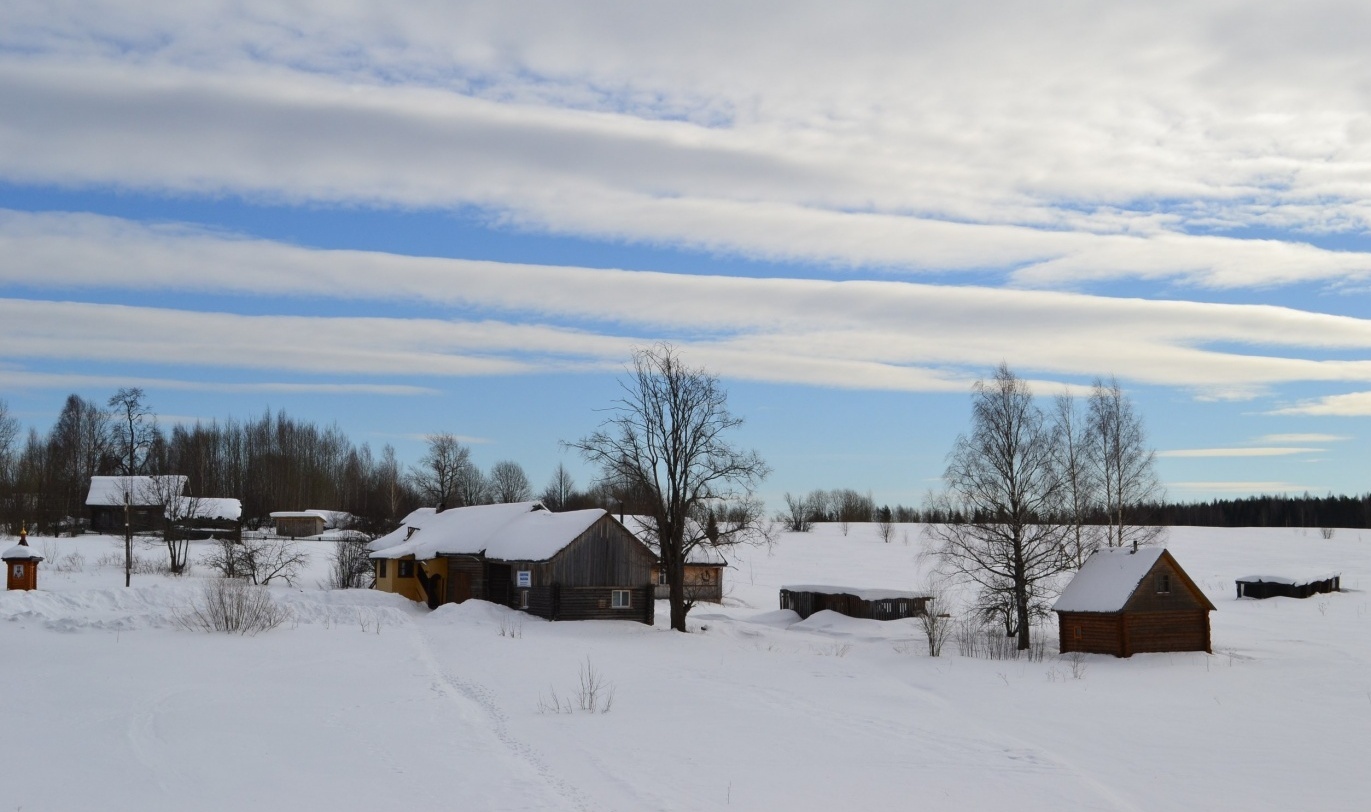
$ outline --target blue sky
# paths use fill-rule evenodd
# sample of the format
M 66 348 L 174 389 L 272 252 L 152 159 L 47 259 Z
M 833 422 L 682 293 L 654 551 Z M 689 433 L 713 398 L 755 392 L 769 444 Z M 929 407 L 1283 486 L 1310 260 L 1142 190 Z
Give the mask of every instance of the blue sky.
M 1004 359 L 1044 397 L 1115 374 L 1141 409 L 1172 499 L 1278 492 L 1365 492 L 1371 395 L 1371 107 L 1364 4 L 1333 2 L 1282 8 L 1229 3 L 1061 3 L 1048 12 L 1018 3 L 480 3 L 78 2 L 9 0 L 0 12 L 0 393 L 23 422 L 46 431 L 70 391 L 101 401 L 121 385 L 141 385 L 163 422 L 255 416 L 267 408 L 342 427 L 352 438 L 417 460 L 428 432 L 468 437 L 478 464 L 514 458 L 540 486 L 562 460 L 586 483 L 592 475 L 557 445 L 594 429 L 633 347 L 664 339 L 727 381 L 743 444 L 758 449 L 776 469 L 762 495 L 843 486 L 871 492 L 880 502 L 917 504 L 936 483 L 955 435 L 967 426 L 970 385 Z

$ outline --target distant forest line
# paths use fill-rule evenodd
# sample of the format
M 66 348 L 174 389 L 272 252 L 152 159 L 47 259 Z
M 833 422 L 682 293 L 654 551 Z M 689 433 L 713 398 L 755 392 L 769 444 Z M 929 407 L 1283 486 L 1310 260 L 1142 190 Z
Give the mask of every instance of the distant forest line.
M 0 399 L 0 527 L 14 534 L 23 523 L 33 532 L 50 533 L 79 530 L 91 476 L 133 473 L 186 475 L 192 496 L 240 498 L 245 522 L 251 526 L 278 510 L 325 509 L 351 512 L 370 530 L 394 527 L 408 512 L 425 503 L 413 479 L 415 468 L 400 462 L 390 446 L 375 452 L 366 444 L 356 445 L 336 425 L 324 427 L 290 417 L 285 412 L 265 413 L 255 419 L 159 427 L 148 409 L 146 443 L 135 456 L 133 472 L 119 443 L 119 417 L 111 409 L 71 394 L 54 426 L 47 433 L 32 429 L 24 436 Z M 1306 495 L 1265 495 L 1145 506 L 1138 518 L 1159 525 L 1371 528 L 1371 496 Z M 538 497 L 555 510 L 601 507 L 616 513 L 643 509 L 633 494 L 600 482 L 578 487 L 561 465 L 544 490 L 519 480 L 518 463 L 506 460 L 484 473 L 472 466 L 459 493 L 464 505 Z M 879 505 L 858 490 L 843 488 L 813 491 L 794 504 L 768 506 L 783 524 L 790 524 L 796 507 L 808 522 L 949 522 L 957 519 L 932 508 Z M 514 486 L 498 474 L 514 473 Z

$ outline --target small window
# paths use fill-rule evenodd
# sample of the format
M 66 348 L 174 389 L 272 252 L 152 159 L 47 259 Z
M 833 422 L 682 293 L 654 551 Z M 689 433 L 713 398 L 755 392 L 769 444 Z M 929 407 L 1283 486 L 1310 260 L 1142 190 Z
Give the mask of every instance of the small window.
M 529 590 L 525 589 L 520 591 L 520 609 L 529 609 Z
M 16 578 L 20 578 L 24 576 L 24 565 L 20 563 L 15 563 L 13 566 L 13 576 Z
M 630 601 L 630 590 L 613 590 L 612 595 L 612 608 L 631 608 Z
M 702 570 L 701 581 L 704 583 L 710 583 L 712 578 L 712 573 L 709 569 Z
M 376 563 L 377 567 L 377 578 L 387 578 L 387 564 L 385 559 L 378 559 Z
M 1075 639 L 1082 639 L 1082 630 L 1080 626 L 1074 626 L 1074 635 Z
M 1171 594 L 1171 581 L 1169 573 L 1158 573 L 1156 581 L 1156 594 Z
M 666 575 L 664 568 L 658 568 L 657 573 L 657 578 L 656 583 L 659 585 L 667 585 L 668 583 Z
M 405 578 L 414 577 L 414 561 L 398 561 L 397 567 L 398 571 L 398 577 Z

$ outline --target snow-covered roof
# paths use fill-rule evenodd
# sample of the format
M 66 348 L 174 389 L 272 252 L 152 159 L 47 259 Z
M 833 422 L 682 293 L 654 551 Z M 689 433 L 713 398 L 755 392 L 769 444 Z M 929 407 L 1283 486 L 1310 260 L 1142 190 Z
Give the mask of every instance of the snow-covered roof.
M 161 505 L 160 495 L 171 493 L 179 494 L 183 492 L 188 478 L 182 475 L 160 475 L 156 476 L 92 476 L 86 506 L 122 506 L 125 502 L 125 493 L 129 494 L 132 505 L 139 506 Z
M 1059 612 L 1114 612 L 1121 611 L 1138 586 L 1166 550 L 1161 547 L 1141 547 L 1135 552 L 1130 548 L 1102 549 L 1096 551 L 1088 558 L 1053 606 L 1053 610 Z
M 728 566 L 728 562 L 719 548 L 706 540 L 695 545 L 687 554 L 686 564 L 691 565 L 716 566 Z M 656 555 L 660 555 L 658 540 L 648 517 L 636 515 L 627 515 L 622 523 Z M 698 537 L 703 534 L 697 523 L 691 520 L 687 531 Z
M 877 600 L 910 599 L 924 598 L 929 597 L 915 592 L 888 589 L 856 588 L 843 586 L 821 585 L 783 585 L 780 589 L 792 592 L 812 592 L 826 594 L 840 594 L 851 595 L 863 600 L 872 601 Z
M 167 518 L 196 518 L 200 519 L 238 521 L 241 517 L 242 505 L 240 500 L 234 498 L 180 497 L 180 506 L 168 506 L 166 512 Z
M 41 561 L 45 558 L 31 547 L 17 544 L 0 554 L 0 560 L 32 560 Z
M 276 511 L 269 514 L 271 519 L 294 518 L 318 518 L 324 520 L 324 526 L 329 529 L 336 528 L 349 523 L 354 518 L 351 514 L 344 511 L 311 509 L 299 511 Z
M 601 509 L 552 513 L 538 501 L 454 508 L 439 513 L 430 508 L 421 509 L 407 516 L 401 527 L 369 544 L 372 558 L 397 559 L 412 555 L 418 560 L 428 560 L 440 555 L 484 555 L 490 559 L 508 561 L 541 561 L 550 559 L 607 514 Z

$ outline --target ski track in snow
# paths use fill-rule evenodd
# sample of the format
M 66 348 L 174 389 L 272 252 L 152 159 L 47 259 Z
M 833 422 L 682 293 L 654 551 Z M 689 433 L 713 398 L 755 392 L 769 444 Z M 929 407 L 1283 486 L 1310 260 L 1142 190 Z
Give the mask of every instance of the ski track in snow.
M 478 683 L 465 679 L 453 672 L 443 670 L 426 635 L 417 625 L 410 625 L 418 658 L 428 670 L 436 691 L 458 705 L 474 704 L 489 725 L 488 731 L 516 762 L 530 769 L 548 791 L 571 808 L 587 812 L 601 808 L 578 788 L 554 772 L 532 746 L 518 739 L 508 728 L 508 720 L 491 691 Z

